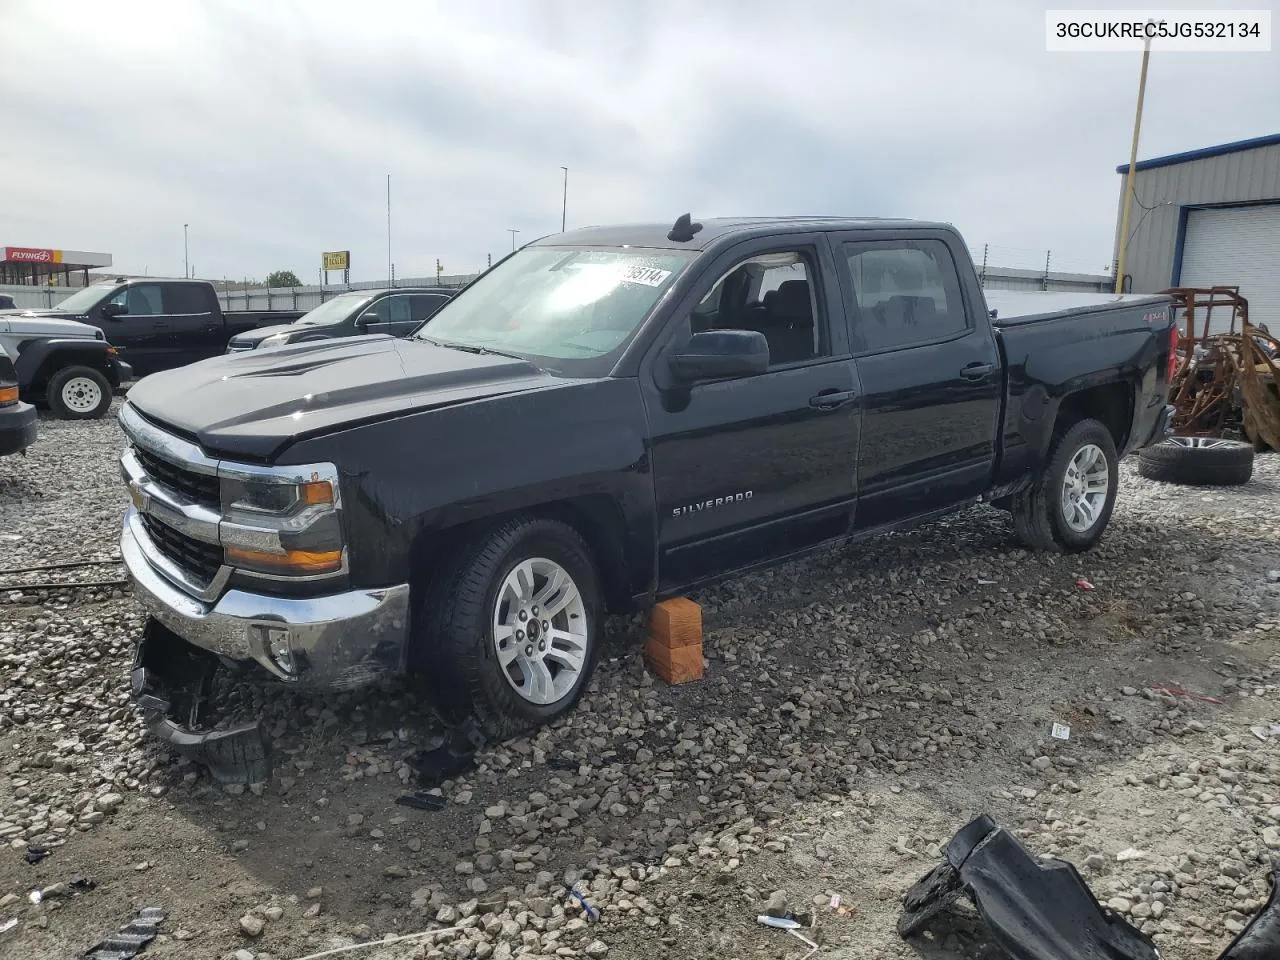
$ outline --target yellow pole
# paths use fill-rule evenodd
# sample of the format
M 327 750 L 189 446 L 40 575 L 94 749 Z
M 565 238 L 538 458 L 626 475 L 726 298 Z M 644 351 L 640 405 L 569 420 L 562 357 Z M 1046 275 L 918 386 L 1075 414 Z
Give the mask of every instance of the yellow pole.
M 1133 182 L 1134 178 L 1150 50 L 1150 37 L 1145 41 L 1142 61 L 1129 165 L 1126 177 L 1120 230 L 1115 292 L 1119 294 L 1123 292 L 1127 244 L 1129 239 L 1129 227 L 1133 195 Z

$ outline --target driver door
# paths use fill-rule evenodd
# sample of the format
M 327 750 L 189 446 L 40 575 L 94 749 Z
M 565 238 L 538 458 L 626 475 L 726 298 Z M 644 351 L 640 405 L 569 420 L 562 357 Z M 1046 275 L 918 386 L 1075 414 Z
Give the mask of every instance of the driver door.
M 652 470 L 658 509 L 659 590 L 676 589 L 797 552 L 849 533 L 852 528 L 861 414 L 857 398 L 856 369 L 849 354 L 843 302 L 824 236 L 815 234 L 748 242 L 723 255 L 689 300 L 677 309 L 647 373 L 640 376 L 652 437 Z M 770 347 L 770 366 L 764 374 L 669 387 L 658 367 L 699 329 L 750 329 L 763 333 Z

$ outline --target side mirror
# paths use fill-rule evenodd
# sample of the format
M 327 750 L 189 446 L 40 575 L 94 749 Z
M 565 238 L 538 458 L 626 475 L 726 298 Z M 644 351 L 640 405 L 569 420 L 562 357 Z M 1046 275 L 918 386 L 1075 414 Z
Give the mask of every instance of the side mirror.
M 355 327 L 362 332 L 368 332 L 370 325 L 376 324 L 381 322 L 379 316 L 373 312 L 367 312 L 356 318 Z
M 764 335 L 756 331 L 738 330 L 712 330 L 696 333 L 669 361 L 671 373 L 676 379 L 687 383 L 702 380 L 750 376 L 767 372 L 770 360 L 768 343 Z
M 104 316 L 113 319 L 117 318 L 128 313 L 128 308 L 123 304 L 112 302 L 108 302 L 101 308 Z

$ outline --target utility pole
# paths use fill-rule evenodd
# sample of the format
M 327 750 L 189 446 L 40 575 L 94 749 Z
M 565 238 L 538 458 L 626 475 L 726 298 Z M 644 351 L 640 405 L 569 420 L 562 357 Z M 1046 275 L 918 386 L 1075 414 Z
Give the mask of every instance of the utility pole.
M 512 251 L 514 252 L 516 248 L 516 235 L 520 230 L 513 228 L 508 228 L 508 232 L 510 232 L 512 236 Z
M 1118 240 L 1118 253 L 1115 283 L 1115 294 L 1123 293 L 1126 254 L 1133 197 L 1135 169 L 1149 60 L 1151 39 L 1148 35 L 1144 45 L 1129 164 L 1125 182 L 1121 222 Z
M 567 180 L 568 170 L 567 166 L 561 166 L 562 171 L 564 171 L 564 181 L 562 203 L 562 222 L 561 233 L 565 232 L 566 226 L 567 204 Z
M 386 202 L 387 224 L 387 251 L 388 273 L 388 286 L 394 286 L 392 259 L 391 232 L 391 178 L 389 172 L 386 176 Z
M 184 231 L 184 278 L 190 278 L 189 257 L 188 230 L 189 225 L 184 223 L 183 227 Z

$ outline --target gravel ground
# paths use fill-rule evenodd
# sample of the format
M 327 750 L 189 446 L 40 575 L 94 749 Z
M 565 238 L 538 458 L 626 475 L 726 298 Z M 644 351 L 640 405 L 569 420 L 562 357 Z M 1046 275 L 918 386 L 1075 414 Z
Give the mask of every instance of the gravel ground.
M 638 654 L 640 620 L 611 621 L 606 657 L 580 709 L 553 729 L 485 751 L 477 770 L 444 786 L 448 807 L 431 813 L 393 804 L 413 775 L 403 761 L 438 731 L 426 705 L 401 686 L 333 698 L 304 699 L 278 690 L 233 689 L 229 699 L 267 712 L 278 755 L 275 780 L 262 792 L 231 793 L 145 738 L 127 695 L 129 658 L 142 619 L 109 565 L 0 576 L 0 922 L 20 920 L 0 937 L 0 958 L 77 956 L 151 904 L 169 915 L 144 957 L 294 958 L 333 947 L 436 927 L 463 926 L 435 940 L 360 950 L 354 957 L 799 958 L 806 947 L 754 921 L 769 900 L 813 913 L 824 958 L 992 957 L 978 924 L 961 914 L 926 940 L 906 945 L 893 932 L 902 893 L 937 860 L 938 848 L 974 814 L 988 811 L 1036 852 L 1063 855 L 1081 867 L 1100 899 L 1132 917 L 1171 958 L 1214 958 L 1267 895 L 1266 865 L 1280 847 L 1280 719 L 1280 456 L 1259 456 L 1252 484 L 1232 491 L 1178 489 L 1142 481 L 1127 462 L 1115 520 L 1101 547 L 1080 557 L 1035 556 L 1011 547 L 1007 516 L 983 507 L 919 529 L 787 565 L 703 592 L 708 670 L 703 682 L 671 688 L 649 677 Z M 46 422 L 29 457 L 0 459 L 0 569 L 112 558 L 125 499 L 115 465 L 122 438 L 111 419 L 90 423 Z M 565 894 L 572 882 L 602 914 L 593 922 Z M 29 584 L 54 578 L 104 585 L 36 591 Z M 33 866 L 23 856 L 34 842 L 50 854 Z M 1054 721 L 1071 726 L 1067 742 L 1049 736 Z

